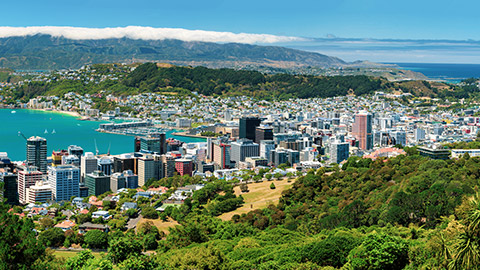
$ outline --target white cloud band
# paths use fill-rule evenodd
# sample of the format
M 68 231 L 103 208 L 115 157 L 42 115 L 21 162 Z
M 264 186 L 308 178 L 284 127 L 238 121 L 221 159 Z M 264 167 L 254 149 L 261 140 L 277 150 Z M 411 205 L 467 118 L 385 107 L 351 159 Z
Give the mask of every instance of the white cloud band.
M 197 41 L 227 43 L 231 42 L 251 44 L 262 43 L 274 43 L 287 42 L 304 41 L 307 39 L 296 37 L 280 36 L 265 34 L 256 34 L 208 31 L 198 30 L 190 30 L 178 28 L 159 28 L 135 26 L 108 28 L 93 28 L 71 27 L 47 26 L 35 26 L 33 27 L 0 27 L 0 38 L 20 36 L 30 36 L 39 34 L 43 34 L 77 40 L 94 39 L 127 38 L 133 39 L 152 40 L 177 39 L 184 41 Z

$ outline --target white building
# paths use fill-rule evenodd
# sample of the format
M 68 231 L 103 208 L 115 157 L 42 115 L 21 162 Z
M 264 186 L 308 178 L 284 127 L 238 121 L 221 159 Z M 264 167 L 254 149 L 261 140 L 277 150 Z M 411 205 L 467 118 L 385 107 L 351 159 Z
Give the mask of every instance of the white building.
M 48 169 L 48 183 L 52 189 L 52 194 L 53 200 L 58 201 L 65 201 L 70 200 L 71 196 L 78 197 L 80 194 L 79 188 L 80 180 L 80 171 L 78 167 L 71 165 L 60 165 L 62 166 L 50 167 Z
M 34 185 L 27 188 L 26 189 L 26 203 L 34 203 L 41 202 L 43 203 L 52 200 L 52 190 L 50 186 L 46 184 L 45 185 L 43 181 L 37 181 Z

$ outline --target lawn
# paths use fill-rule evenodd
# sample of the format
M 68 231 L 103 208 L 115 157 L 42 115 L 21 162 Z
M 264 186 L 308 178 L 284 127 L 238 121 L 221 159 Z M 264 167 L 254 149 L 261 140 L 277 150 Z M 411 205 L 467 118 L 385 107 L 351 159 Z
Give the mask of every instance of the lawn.
M 54 252 L 53 254 L 58 258 L 63 258 L 68 259 L 77 255 L 80 251 L 74 250 L 54 250 Z M 95 258 L 98 258 L 102 257 L 101 253 L 105 254 L 102 252 L 92 252 Z
M 242 195 L 245 202 L 243 206 L 231 212 L 225 213 L 219 216 L 222 220 L 230 220 L 233 215 L 247 213 L 253 210 L 267 207 L 270 204 L 276 204 L 281 196 L 281 193 L 285 190 L 291 187 L 294 181 L 293 178 L 290 184 L 286 179 L 279 181 L 266 181 L 259 183 L 254 183 L 248 184 L 249 192 L 247 193 L 242 193 L 239 186 L 234 188 L 236 196 Z M 272 190 L 270 187 L 271 183 L 275 184 L 276 188 Z
M 179 223 L 174 220 L 170 218 L 169 219 L 169 220 L 165 222 L 160 219 L 150 219 L 142 218 L 138 223 L 136 228 L 138 229 L 140 225 L 141 224 L 148 221 L 154 222 L 153 223 L 159 230 L 164 232 L 164 233 L 168 234 L 168 228 L 172 227 L 176 225 L 179 225 Z

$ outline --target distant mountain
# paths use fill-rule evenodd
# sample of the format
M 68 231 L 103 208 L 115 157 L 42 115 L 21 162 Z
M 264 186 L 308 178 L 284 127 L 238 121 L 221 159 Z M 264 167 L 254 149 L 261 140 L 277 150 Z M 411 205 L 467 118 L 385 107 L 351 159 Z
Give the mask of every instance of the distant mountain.
M 196 66 L 201 65 L 214 68 L 223 67 L 266 66 L 282 68 L 313 66 L 320 67 L 338 67 L 347 64 L 341 59 L 320 54 L 275 46 L 262 46 L 232 43 L 222 44 L 203 42 L 186 42 L 178 40 L 137 40 L 125 38 L 117 39 L 89 40 L 74 40 L 61 37 L 54 37 L 47 35 L 33 35 L 35 36 L 0 38 L 0 67 L 25 70 L 40 70 L 78 68 L 86 64 L 122 62 L 127 63 L 152 61 L 165 62 L 180 65 L 191 65 Z

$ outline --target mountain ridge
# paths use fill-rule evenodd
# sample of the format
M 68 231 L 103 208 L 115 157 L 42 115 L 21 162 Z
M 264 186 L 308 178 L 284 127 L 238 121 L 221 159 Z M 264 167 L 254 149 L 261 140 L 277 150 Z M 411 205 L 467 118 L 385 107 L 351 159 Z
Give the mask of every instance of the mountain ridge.
M 127 38 L 91 40 L 76 40 L 41 34 L 30 36 L 0 38 L 0 67 L 16 69 L 64 69 L 77 68 L 88 64 L 121 62 L 128 63 L 153 61 L 170 63 L 178 65 L 202 65 L 213 68 L 252 65 L 278 67 L 284 68 L 313 66 L 327 68 L 348 65 L 345 61 L 338 58 L 317 53 L 304 51 L 277 46 L 265 46 L 235 43 L 221 43 L 193 41 L 184 41 L 171 39 L 159 40 L 144 40 Z

